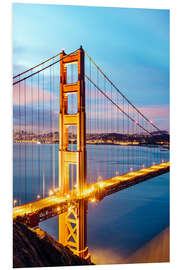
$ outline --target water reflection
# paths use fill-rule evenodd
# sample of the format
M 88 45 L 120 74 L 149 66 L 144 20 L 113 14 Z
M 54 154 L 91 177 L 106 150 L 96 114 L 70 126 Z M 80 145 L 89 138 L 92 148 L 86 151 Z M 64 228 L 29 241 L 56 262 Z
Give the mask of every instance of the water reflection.
M 88 245 L 90 253 L 97 264 L 120 263 L 132 262 L 135 252 L 141 248 L 162 231 L 169 226 L 169 174 L 166 174 L 121 191 L 106 198 L 102 201 L 96 204 L 89 204 L 88 217 Z M 58 217 L 55 217 L 40 224 L 41 228 L 45 230 L 55 237 L 58 241 Z M 164 242 L 162 241 L 162 245 L 167 248 L 168 246 L 168 241 Z M 157 253 L 160 248 L 161 243 L 157 249 Z M 143 260 L 148 261 L 147 256 Z
M 102 201 L 98 203 L 90 203 L 88 211 L 88 247 L 93 259 L 97 264 L 118 263 L 131 262 L 133 258 L 137 258 L 136 254 L 142 254 L 136 252 L 157 235 L 169 226 L 169 174 L 165 174 L 114 194 L 106 198 Z M 26 145 L 26 160 L 22 154 L 21 163 L 19 163 L 19 147 L 16 143 L 14 146 L 14 198 L 18 198 L 19 178 L 19 172 L 21 171 L 22 180 L 21 185 L 22 195 L 21 193 L 22 200 L 31 200 L 32 196 L 38 192 L 39 174 L 42 188 L 43 173 L 43 159 L 45 164 L 46 190 L 46 195 L 51 188 L 53 183 L 52 174 L 52 165 L 51 161 L 52 145 L 33 145 L 34 164 L 32 161 L 32 145 Z M 122 165 L 122 156 L 120 153 L 118 159 L 116 151 L 113 156 L 106 156 L 103 154 L 108 148 L 115 149 L 113 146 L 96 146 L 88 145 L 92 155 L 88 155 L 88 166 L 91 166 L 91 174 L 88 175 L 88 182 L 93 176 L 101 173 L 97 171 L 98 166 L 93 165 L 93 155 L 95 155 L 96 147 L 100 147 L 102 153 L 99 157 L 99 169 L 103 164 L 107 164 L 106 176 L 111 176 L 111 174 L 116 172 L 116 166 Z M 58 217 L 56 217 L 41 223 L 40 227 L 45 230 L 58 240 Z M 55 145 L 56 156 L 55 163 L 55 183 L 58 184 L 58 145 Z M 28 193 L 25 199 L 23 176 L 25 172 L 26 165 L 26 175 L 28 180 L 27 187 Z M 40 172 L 37 165 L 38 161 L 39 149 L 40 149 L 40 156 L 46 153 L 41 160 L 41 168 Z M 151 149 L 144 147 L 141 150 L 145 159 Z M 169 160 L 169 152 L 161 152 L 163 160 Z M 31 179 L 32 177 L 32 164 L 33 166 L 33 172 L 34 186 L 32 187 Z M 126 156 L 127 147 L 120 148 Z M 131 163 L 135 164 L 135 160 L 130 159 Z M 169 244 L 164 244 L 166 248 Z M 22 143 L 21 148 L 25 147 Z M 138 159 L 136 165 L 138 167 Z M 31 193 L 34 189 L 34 194 Z M 105 149 L 102 147 L 108 147 Z M 103 177 L 102 171 L 101 176 Z

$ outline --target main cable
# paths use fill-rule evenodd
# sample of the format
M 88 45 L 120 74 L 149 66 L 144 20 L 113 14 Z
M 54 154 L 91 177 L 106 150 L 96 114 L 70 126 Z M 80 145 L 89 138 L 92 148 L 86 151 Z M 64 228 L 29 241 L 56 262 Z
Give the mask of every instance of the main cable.
M 136 106 L 132 104 L 128 98 L 118 89 L 115 85 L 105 74 L 97 65 L 92 59 L 86 52 L 85 50 L 84 52 L 90 60 L 102 74 L 109 82 L 119 93 L 136 111 L 150 124 L 161 133 L 163 132 L 155 125 L 143 114 L 141 112 Z
M 35 75 L 48 68 L 52 66 L 61 61 L 67 57 L 77 52 L 77 50 L 69 54 L 64 56 L 63 58 L 59 59 L 51 64 L 31 74 L 25 77 L 24 78 L 13 83 L 13 85 L 15 85 L 20 82 L 26 80 L 27 78 L 31 78 L 30 77 Z M 26 72 L 33 70 L 31 69 L 35 69 L 33 68 L 32 68 L 27 71 L 20 74 L 28 73 Z M 12 78 L 14 79 L 19 76 L 19 74 L 14 77 Z M 39 66 L 41 65 L 36 65 Z

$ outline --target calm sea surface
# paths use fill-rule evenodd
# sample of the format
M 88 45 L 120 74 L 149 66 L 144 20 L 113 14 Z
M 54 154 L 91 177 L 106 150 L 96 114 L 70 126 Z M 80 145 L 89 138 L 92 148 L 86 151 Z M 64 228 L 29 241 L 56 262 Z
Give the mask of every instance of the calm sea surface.
M 104 263 L 106 263 L 106 257 L 111 256 L 113 263 L 117 263 L 121 262 L 121 258 L 129 256 L 159 233 L 169 226 L 169 173 L 167 173 L 114 194 L 103 199 L 101 202 L 89 204 L 88 211 L 88 245 L 91 255 L 95 257 L 104 255 Z M 39 192 L 43 197 L 42 179 L 45 178 L 47 184 L 44 193 L 48 195 L 48 191 L 52 186 L 54 182 L 57 187 L 58 179 L 58 145 L 44 144 L 14 144 L 14 153 L 13 157 L 14 173 L 14 177 L 13 181 L 14 187 L 14 198 L 22 202 L 28 202 L 35 198 Z M 138 146 L 133 148 L 131 153 L 127 146 L 119 146 L 117 153 L 117 146 L 109 145 L 87 145 L 88 155 L 88 165 L 92 172 L 88 174 L 88 182 L 93 181 L 94 176 L 109 177 L 121 169 L 125 171 L 130 166 L 138 168 L 138 160 L 136 156 L 135 160 L 130 154 L 138 153 Z M 45 230 L 58 240 L 58 216 L 41 223 L 40 227 Z M 144 159 L 145 164 L 147 161 L 148 155 L 152 149 L 145 147 L 141 148 L 141 155 Z M 99 159 L 98 166 L 93 165 L 93 157 L 96 153 L 97 148 L 102 150 Z M 169 151 L 164 151 L 159 153 L 164 161 L 169 160 Z M 130 159 L 130 164 L 123 165 L 122 160 L 126 154 Z M 111 148 L 111 154 L 114 150 L 114 155 L 108 156 L 104 154 L 108 152 L 108 148 Z M 53 166 L 51 161 L 53 156 L 55 157 L 55 166 Z M 25 185 L 23 180 L 25 176 L 27 180 Z M 106 172 L 103 171 L 103 165 L 106 169 Z

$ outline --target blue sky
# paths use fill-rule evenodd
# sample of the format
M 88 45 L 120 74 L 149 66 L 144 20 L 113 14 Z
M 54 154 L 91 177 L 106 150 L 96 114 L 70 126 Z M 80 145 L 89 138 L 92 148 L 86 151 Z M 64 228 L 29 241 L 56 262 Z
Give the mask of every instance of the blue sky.
M 102 69 L 133 103 L 144 110 L 144 106 L 153 111 L 153 108 L 161 110 L 162 120 L 162 128 L 168 129 L 169 123 L 169 117 L 167 117 L 169 104 L 169 10 L 163 10 L 138 9 L 116 8 L 88 7 L 53 5 L 27 4 L 13 4 L 13 40 L 14 72 L 15 74 L 37 64 L 61 51 L 63 47 L 67 53 L 75 50 L 81 45 Z

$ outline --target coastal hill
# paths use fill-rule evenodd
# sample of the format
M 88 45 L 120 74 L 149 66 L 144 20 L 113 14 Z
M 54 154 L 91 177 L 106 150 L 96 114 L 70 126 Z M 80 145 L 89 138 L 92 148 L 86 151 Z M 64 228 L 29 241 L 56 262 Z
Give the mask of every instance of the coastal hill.
M 15 221 L 13 224 L 13 268 L 28 267 L 36 267 L 59 266 L 82 265 L 88 265 L 92 264 L 91 262 L 81 258 L 73 254 L 70 250 L 59 243 L 52 237 L 44 231 L 39 228 L 34 229 L 30 229 L 24 225 Z

